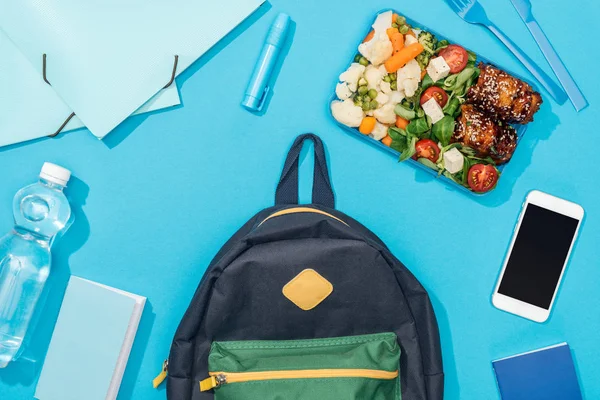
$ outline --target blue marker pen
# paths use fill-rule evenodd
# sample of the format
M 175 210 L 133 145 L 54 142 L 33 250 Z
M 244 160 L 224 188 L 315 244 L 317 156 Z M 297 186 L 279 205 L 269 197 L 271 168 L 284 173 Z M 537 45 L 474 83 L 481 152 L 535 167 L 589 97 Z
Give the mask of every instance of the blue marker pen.
M 280 13 L 271 26 L 264 45 L 246 90 L 244 98 L 242 102 L 242 106 L 252 111 L 261 111 L 268 93 L 270 89 L 268 84 L 280 52 L 285 42 L 290 24 L 290 17 L 286 14 Z

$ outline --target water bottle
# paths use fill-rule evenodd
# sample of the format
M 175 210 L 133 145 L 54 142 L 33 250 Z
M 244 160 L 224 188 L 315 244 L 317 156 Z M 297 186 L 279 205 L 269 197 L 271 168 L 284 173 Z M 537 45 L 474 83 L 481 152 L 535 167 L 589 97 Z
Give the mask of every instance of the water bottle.
M 39 181 L 18 191 L 13 200 L 14 229 L 0 239 L 0 368 L 4 368 L 21 354 L 21 346 L 41 294 L 50 272 L 51 258 L 50 248 L 56 235 L 67 229 L 71 219 L 71 208 L 63 191 L 71 175 L 70 171 L 55 164 L 45 163 L 39 176 Z

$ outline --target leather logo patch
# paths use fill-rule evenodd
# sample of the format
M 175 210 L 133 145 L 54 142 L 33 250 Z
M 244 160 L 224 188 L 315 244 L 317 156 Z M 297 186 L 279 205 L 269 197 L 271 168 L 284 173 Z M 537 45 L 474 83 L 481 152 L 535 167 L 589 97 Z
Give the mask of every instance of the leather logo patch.
M 307 311 L 312 309 L 319 305 L 324 300 L 333 292 L 333 286 L 328 280 L 312 269 L 305 269 L 288 283 L 284 287 L 282 291 L 285 297 L 291 301 L 297 306 L 303 310 Z

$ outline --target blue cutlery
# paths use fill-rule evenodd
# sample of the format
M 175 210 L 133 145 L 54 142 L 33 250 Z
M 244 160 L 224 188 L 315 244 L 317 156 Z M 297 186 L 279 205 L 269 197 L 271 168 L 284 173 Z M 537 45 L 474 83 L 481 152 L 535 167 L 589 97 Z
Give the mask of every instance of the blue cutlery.
M 576 110 L 580 111 L 586 107 L 588 103 L 583 94 L 572 77 L 569 73 L 566 67 L 532 14 L 530 0 L 511 0 L 515 8 L 532 35 L 569 97 Z
M 557 84 L 541 69 L 536 65 L 532 59 L 528 56 L 507 36 L 494 24 L 490 21 L 484 9 L 477 0 L 446 0 L 449 6 L 465 21 L 471 24 L 477 24 L 485 26 L 495 35 L 499 38 L 502 42 L 519 60 L 550 94 L 558 104 L 562 104 L 567 100 L 567 96 L 561 87 Z

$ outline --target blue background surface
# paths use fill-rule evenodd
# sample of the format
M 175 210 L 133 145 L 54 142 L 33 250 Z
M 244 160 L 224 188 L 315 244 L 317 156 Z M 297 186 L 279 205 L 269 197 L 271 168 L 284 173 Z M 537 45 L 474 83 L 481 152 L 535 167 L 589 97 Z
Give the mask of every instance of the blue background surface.
M 381 237 L 429 290 L 439 322 L 443 348 L 447 399 L 497 399 L 498 395 L 491 360 L 564 341 L 571 344 L 585 399 L 600 399 L 599 305 L 600 211 L 597 160 L 598 71 L 597 28 L 600 6 L 596 0 L 533 0 L 535 14 L 592 105 L 578 115 L 570 104 L 559 106 L 548 98 L 520 144 L 497 189 L 487 197 L 475 198 L 447 186 L 340 130 L 328 115 L 328 104 L 335 81 L 376 12 L 390 6 L 525 77 L 529 75 L 488 31 L 462 22 L 441 0 L 394 2 L 379 1 L 271 1 L 178 79 L 184 105 L 171 111 L 130 118 L 100 143 L 86 130 L 0 150 L 0 230 L 7 231 L 12 227 L 11 202 L 16 190 L 35 180 L 43 161 L 52 161 L 72 169 L 76 177 L 68 189 L 77 221 L 56 248 L 48 300 L 23 360 L 0 372 L 1 399 L 31 399 L 69 273 L 149 297 L 120 392 L 119 399 L 165 399 L 165 389 L 154 390 L 150 384 L 167 355 L 174 332 L 208 263 L 224 242 L 257 211 L 273 204 L 274 190 L 286 152 L 297 133 L 316 132 L 326 141 L 338 208 L 359 220 Z M 534 188 L 580 203 L 587 213 L 553 313 L 546 324 L 538 324 L 495 310 L 489 301 L 524 197 Z M 238 106 L 271 20 L 280 10 L 289 13 L 296 23 L 289 52 L 281 66 L 266 113 L 257 117 Z M 490 16 L 539 63 L 547 67 L 540 52 L 508 0 L 482 0 Z M 303 163 L 302 198 L 308 201 L 311 157 Z

